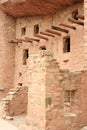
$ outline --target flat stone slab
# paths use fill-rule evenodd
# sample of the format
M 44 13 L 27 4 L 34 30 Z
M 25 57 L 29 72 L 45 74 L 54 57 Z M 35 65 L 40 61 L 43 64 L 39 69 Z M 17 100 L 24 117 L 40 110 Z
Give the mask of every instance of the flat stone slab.
M 18 128 L 13 125 L 2 119 L 0 119 L 0 130 L 18 130 Z
M 75 117 L 78 116 L 74 113 L 66 113 L 65 112 L 64 117 Z

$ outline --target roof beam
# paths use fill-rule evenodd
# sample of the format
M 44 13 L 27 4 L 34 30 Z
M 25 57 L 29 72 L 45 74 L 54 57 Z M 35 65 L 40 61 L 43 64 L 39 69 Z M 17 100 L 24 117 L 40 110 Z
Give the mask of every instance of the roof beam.
M 40 32 L 40 34 L 52 37 L 55 37 L 55 35 L 43 32 Z
M 59 31 L 55 31 L 48 29 L 46 29 L 46 32 L 59 36 L 61 36 L 61 33 L 57 32 Z
M 17 39 L 13 39 L 10 41 L 8 41 L 8 43 L 19 44 L 17 43 L 22 43 L 22 41 Z
M 11 39 L 13 40 L 9 41 L 9 43 L 13 43 L 16 44 L 24 42 L 31 42 L 31 43 L 33 42 L 27 39 Z
M 84 22 L 77 20 L 71 18 L 67 19 L 72 23 L 74 23 L 80 25 L 84 25 Z
M 76 27 L 70 25 L 62 24 L 62 23 L 58 25 L 65 27 L 75 30 L 76 30 Z
M 28 39 L 19 39 L 23 42 L 28 42 L 32 43 L 34 42 Z
M 66 33 L 69 33 L 69 30 L 64 29 L 56 26 L 52 26 L 52 29 L 59 31 Z
M 27 40 L 39 42 L 41 41 L 38 39 L 26 37 L 24 38 Z
M 40 39 L 44 39 L 44 40 L 48 41 L 48 38 L 43 36 L 39 34 L 35 34 L 34 36 L 40 38 Z

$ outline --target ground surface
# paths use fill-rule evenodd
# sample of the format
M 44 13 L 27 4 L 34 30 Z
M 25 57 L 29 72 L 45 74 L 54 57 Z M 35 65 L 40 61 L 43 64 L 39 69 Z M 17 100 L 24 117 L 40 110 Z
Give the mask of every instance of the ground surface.
M 23 115 L 15 116 L 14 115 L 13 120 L 10 120 L 7 122 L 17 127 L 21 126 L 20 125 L 20 124 L 24 124 L 25 123 L 26 115 L 24 113 Z M 0 130 L 1 130 L 1 129 L 0 128 Z
M 9 120 L 8 122 L 8 120 L 4 120 L 0 118 L 0 130 L 18 130 L 18 126 L 19 128 L 20 124 L 24 124 L 25 118 L 26 120 L 26 115 L 22 115 L 13 117 L 14 119 L 13 120 Z
M 26 114 L 24 114 L 19 116 L 15 116 L 14 115 L 13 120 L 4 120 L 0 118 L 0 130 L 18 130 L 18 126 L 19 128 L 20 124 L 24 124 L 26 118 Z M 1 108 L 2 110 L 1 106 L 1 102 L 0 105 L 0 114 L 1 112 Z
M 19 129 L 15 126 L 2 119 L 0 119 L 0 130 L 17 130 Z

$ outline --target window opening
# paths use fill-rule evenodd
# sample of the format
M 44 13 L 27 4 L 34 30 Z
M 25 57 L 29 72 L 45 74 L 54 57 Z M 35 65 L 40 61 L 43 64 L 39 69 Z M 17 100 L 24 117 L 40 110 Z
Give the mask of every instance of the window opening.
M 24 49 L 23 52 L 23 65 L 26 65 L 27 64 L 27 60 L 29 56 L 29 52 L 28 49 Z
M 70 37 L 65 37 L 63 40 L 63 52 L 65 53 L 70 52 Z
M 73 11 L 72 14 L 72 18 L 75 18 L 73 19 L 78 20 L 78 16 L 77 18 L 78 13 L 78 9 L 77 9 Z
M 69 102 L 73 101 L 73 100 L 75 96 L 75 91 L 65 91 L 64 98 L 64 102 Z
M 23 76 L 22 75 L 21 71 L 20 73 L 19 71 L 19 77 Z
M 46 47 L 45 46 L 41 46 L 40 49 L 41 50 L 46 50 Z
M 34 34 L 38 34 L 39 32 L 39 25 L 37 24 L 38 25 L 34 25 Z
M 22 83 L 18 83 L 18 86 L 22 86 L 23 84 Z
M 22 27 L 24 28 L 21 28 L 21 34 L 22 36 L 26 34 L 26 27 Z

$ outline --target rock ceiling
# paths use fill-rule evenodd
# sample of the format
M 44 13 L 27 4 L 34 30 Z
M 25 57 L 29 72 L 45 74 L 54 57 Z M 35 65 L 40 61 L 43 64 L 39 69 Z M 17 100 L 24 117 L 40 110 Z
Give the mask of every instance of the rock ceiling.
M 79 3 L 84 1 L 82 0 L 1 0 L 0 4 L 0 8 L 6 13 L 13 16 L 14 17 L 30 16 L 41 15 L 53 14 L 58 10 L 66 8 L 66 7 L 71 5 L 74 4 Z

